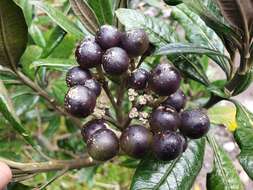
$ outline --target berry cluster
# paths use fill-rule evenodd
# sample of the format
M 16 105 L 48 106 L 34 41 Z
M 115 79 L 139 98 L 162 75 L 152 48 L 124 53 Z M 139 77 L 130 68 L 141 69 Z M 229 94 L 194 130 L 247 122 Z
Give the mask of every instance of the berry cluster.
M 178 157 L 187 147 L 187 138 L 193 139 L 200 138 L 206 134 L 210 126 L 209 118 L 200 110 L 190 110 L 182 111 L 186 103 L 186 97 L 182 90 L 179 89 L 181 80 L 180 74 L 176 68 L 164 63 L 159 64 L 150 72 L 142 68 L 137 68 L 129 74 L 128 70 L 130 63 L 137 57 L 149 51 L 149 40 L 147 35 L 144 30 L 139 29 L 131 30 L 123 33 L 119 31 L 113 26 L 103 25 L 97 33 L 95 39 L 90 38 L 83 41 L 76 49 L 76 58 L 79 66 L 73 68 L 68 71 L 66 79 L 67 84 L 70 88 L 65 97 L 65 107 L 68 112 L 74 116 L 79 117 L 86 117 L 92 113 L 96 106 L 96 98 L 101 94 L 101 88 L 100 84 L 91 73 L 91 69 L 97 67 L 102 67 L 104 72 L 107 76 L 119 76 L 123 74 L 128 74 L 128 87 L 135 92 L 146 93 L 144 97 L 156 96 L 167 97 L 167 99 L 154 107 L 151 114 L 141 114 L 149 118 L 149 128 L 138 124 L 127 126 L 122 132 L 120 138 L 110 129 L 104 119 L 94 119 L 85 124 L 82 129 L 82 135 L 84 140 L 87 144 L 88 153 L 94 159 L 100 161 L 105 161 L 110 159 L 117 155 L 120 149 L 129 156 L 136 158 L 141 158 L 151 152 L 160 160 L 172 160 Z M 146 99 L 141 103 L 146 104 Z

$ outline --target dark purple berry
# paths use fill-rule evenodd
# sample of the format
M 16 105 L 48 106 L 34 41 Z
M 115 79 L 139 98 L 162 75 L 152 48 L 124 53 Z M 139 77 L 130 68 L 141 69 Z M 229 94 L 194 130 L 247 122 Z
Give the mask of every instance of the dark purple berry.
M 89 39 L 85 39 L 77 48 L 75 53 L 76 57 L 76 59 L 81 68 L 86 69 L 95 67 L 100 64 L 101 64 L 101 60 L 103 52 L 100 46 L 96 43 L 94 39 L 88 38 Z
M 91 114 L 93 111 L 95 107 L 96 103 L 96 97 L 95 93 L 90 90 L 86 87 L 78 85 L 70 88 L 65 97 L 65 108 L 67 111 L 68 112 L 74 116 L 79 117 L 85 117 Z
M 122 39 L 121 42 L 122 48 L 126 50 L 128 54 L 132 57 L 136 57 L 141 55 L 144 54 L 149 47 L 149 40 L 147 35 L 145 31 L 141 29 L 136 29 L 128 31 L 122 35 Z
M 130 60 L 127 54 L 123 49 L 116 47 L 112 48 L 111 48 L 106 51 L 102 58 L 102 62 L 103 66 L 104 69 L 107 74 L 116 75 L 120 75 L 124 73 L 128 70 L 128 65 L 129 67 Z
M 120 44 L 121 36 L 121 32 L 117 30 L 118 29 L 113 26 L 107 25 L 103 25 L 97 33 L 96 36 L 96 42 L 105 50 L 114 47 L 118 46 Z
M 151 147 L 152 139 L 152 134 L 149 130 L 144 127 L 140 125 L 133 125 L 131 126 L 130 126 L 123 131 L 121 136 L 120 139 L 120 145 L 122 149 L 126 154 L 135 158 L 141 158 L 147 154 Z
M 185 95 L 183 91 L 179 89 L 180 90 L 178 90 L 174 93 L 169 96 L 163 103 L 163 106 L 167 107 L 169 106 L 174 108 L 179 112 L 185 107 L 186 103 L 187 100 Z
M 207 115 L 200 110 L 189 110 L 182 112 L 180 116 L 181 118 L 181 123 L 180 128 L 179 128 L 182 134 L 192 139 L 197 139 L 203 137 L 208 131 L 210 127 L 210 121 Z
M 132 88 L 136 90 L 143 90 L 147 87 L 149 78 L 150 77 L 150 73 L 144 69 L 140 68 L 140 69 L 135 70 L 131 75 L 129 78 L 129 86 Z
M 168 161 L 173 160 L 179 156 L 182 152 L 183 148 L 182 140 L 180 136 L 176 133 L 174 132 L 168 131 L 164 133 L 160 133 L 156 134 L 153 138 L 153 142 L 152 147 L 153 152 L 157 159 L 164 161 Z
M 188 146 L 188 142 L 187 137 L 183 136 L 183 135 L 179 133 L 177 134 L 181 137 L 183 146 L 183 152 L 185 152 Z
M 119 141 L 115 133 L 108 129 L 101 129 L 97 131 L 88 139 L 87 143 L 87 147 L 89 155 L 95 160 L 100 161 L 106 161 L 112 158 L 118 154 L 119 150 Z
M 168 64 L 164 63 L 160 64 L 152 71 L 152 73 L 150 83 L 151 89 L 156 93 L 159 95 L 164 96 L 168 96 L 174 93 L 179 89 L 181 78 L 180 74 L 177 69 L 173 67 Z
M 90 80 L 86 80 L 84 86 L 88 88 L 93 91 L 96 95 L 98 97 L 101 93 L 101 87 L 98 81 L 94 79 L 88 79 Z
M 91 138 L 92 135 L 97 131 L 101 129 L 105 129 L 106 128 L 106 124 L 105 124 L 104 120 L 99 119 L 95 119 L 93 120 L 92 120 L 88 122 L 82 127 L 81 132 L 82 135 L 85 142 L 87 142 L 89 138 Z
M 169 108 L 160 107 L 153 111 L 153 112 L 149 121 L 150 127 L 152 132 L 156 133 L 160 132 L 164 132 L 168 130 L 172 131 L 176 131 L 178 128 L 180 124 L 180 119 L 178 114 L 176 111 L 176 110 L 171 107 Z
M 82 69 L 79 67 L 74 67 L 70 69 L 67 73 L 66 78 L 66 82 L 69 88 L 70 87 L 78 85 L 84 85 L 86 80 L 91 79 L 92 77 L 90 72 L 91 71 Z

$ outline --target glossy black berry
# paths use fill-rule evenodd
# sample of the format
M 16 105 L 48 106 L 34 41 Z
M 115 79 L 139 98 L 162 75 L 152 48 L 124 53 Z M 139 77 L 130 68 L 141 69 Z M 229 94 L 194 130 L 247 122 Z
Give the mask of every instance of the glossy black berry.
M 123 49 L 116 47 L 115 47 L 107 50 L 103 56 L 102 59 L 103 68 L 107 74 L 116 75 L 120 75 L 124 73 L 128 70 L 128 65 L 129 67 L 130 60 L 127 54 Z
M 88 88 L 93 91 L 96 95 L 98 97 L 101 93 L 101 87 L 98 81 L 94 79 L 88 79 L 90 80 L 86 80 L 84 86 Z
M 112 158 L 118 154 L 119 150 L 119 141 L 117 137 L 111 130 L 107 129 L 101 129 L 97 131 L 88 139 L 87 143 L 87 147 L 89 155 L 95 160 L 100 161 L 106 161 Z
M 181 123 L 180 128 L 179 128 L 182 134 L 192 139 L 197 139 L 203 137 L 208 131 L 210 127 L 210 121 L 207 115 L 200 110 L 189 110 L 182 112 L 180 116 L 181 118 Z
M 94 39 L 88 38 L 89 39 L 85 39 L 77 48 L 75 53 L 76 57 L 76 59 L 81 68 L 86 69 L 94 67 L 100 64 L 101 64 L 101 60 L 103 52 L 100 46 L 96 43 Z
M 140 69 L 135 70 L 131 75 L 129 78 L 128 83 L 129 83 L 129 87 L 134 89 L 137 90 L 143 90 L 147 87 L 149 78 L 150 77 L 150 73 L 144 69 L 140 68 Z
M 92 120 L 88 122 L 82 127 L 81 132 L 82 135 L 85 142 L 87 142 L 89 138 L 91 138 L 92 135 L 97 131 L 101 129 L 105 129 L 106 127 L 104 120 L 99 119 L 95 119 L 93 120 Z
M 136 29 L 128 31 L 122 35 L 121 45 L 123 49 L 125 49 L 130 56 L 132 57 L 136 57 L 141 55 L 144 54 L 149 47 L 149 40 L 147 35 L 145 31 L 141 29 Z
M 187 137 L 183 136 L 182 134 L 178 133 L 182 140 L 183 148 L 183 152 L 185 152 L 188 146 L 188 142 Z
M 152 134 L 149 130 L 144 127 L 140 125 L 133 125 L 131 126 L 130 126 L 123 131 L 121 136 L 120 139 L 120 146 L 121 148 L 126 154 L 135 158 L 141 158 L 147 154 L 151 147 L 152 139 Z
M 74 67 L 72 68 L 67 72 L 66 77 L 66 82 L 69 88 L 70 87 L 78 85 L 84 85 L 86 80 L 91 79 L 92 77 L 90 72 L 91 71 L 82 69 L 79 67 Z
M 74 116 L 79 117 L 85 117 L 91 114 L 93 111 L 95 107 L 96 103 L 96 97 L 95 93 L 88 89 L 87 87 L 78 85 L 70 88 L 65 97 L 65 108 L 67 111 L 68 112 Z
M 158 108 L 152 112 L 149 122 L 150 126 L 152 132 L 156 133 L 160 132 L 164 132 L 168 130 L 172 131 L 176 131 L 178 128 L 180 124 L 180 119 L 178 114 L 174 108 L 170 107 L 171 108 L 160 107 Z
M 114 47 L 118 46 L 120 44 L 121 36 L 121 32 L 117 30 L 118 29 L 113 26 L 107 25 L 103 25 L 97 33 L 96 36 L 96 42 L 105 50 Z
M 164 63 L 160 64 L 152 71 L 152 73 L 150 83 L 151 89 L 156 93 L 159 95 L 164 96 L 168 96 L 174 93 L 179 89 L 181 78 L 180 74 L 177 69 L 173 67 L 168 64 Z
M 187 100 L 185 95 L 183 91 L 179 89 L 180 90 L 178 90 L 174 93 L 169 96 L 163 103 L 163 106 L 167 107 L 169 106 L 174 108 L 179 112 L 185 107 L 186 103 Z
M 183 148 L 182 140 L 180 136 L 177 133 L 168 131 L 164 133 L 160 133 L 156 134 L 153 138 L 153 142 L 152 147 L 153 152 L 157 159 L 164 161 L 168 161 L 173 160 L 179 156 L 182 152 Z

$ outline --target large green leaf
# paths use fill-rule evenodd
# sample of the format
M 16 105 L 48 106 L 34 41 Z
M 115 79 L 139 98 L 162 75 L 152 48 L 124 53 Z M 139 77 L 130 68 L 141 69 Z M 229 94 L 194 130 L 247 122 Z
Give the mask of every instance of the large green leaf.
M 235 105 L 237 110 L 236 114 L 236 118 L 238 127 L 234 134 L 235 139 L 240 147 L 241 151 L 238 158 L 245 171 L 246 171 L 250 178 L 253 179 L 253 140 L 252 142 L 253 136 L 253 114 L 246 108 L 241 104 L 239 102 L 233 101 Z
M 205 46 L 216 51 L 222 53 L 220 54 L 224 54 L 224 45 L 223 45 L 221 40 L 216 34 L 213 30 L 206 26 L 206 24 L 202 21 L 200 17 L 190 10 L 184 5 L 179 5 L 181 6 L 175 7 L 173 9 L 172 14 L 173 18 L 179 22 L 183 27 L 186 32 L 186 37 L 188 41 L 197 45 Z M 230 73 L 230 68 L 228 60 L 225 59 L 225 57 L 221 57 L 213 55 L 209 56 L 223 69 L 225 73 L 226 73 L 228 77 Z
M 145 190 L 149 189 L 156 190 L 171 190 L 169 189 L 178 190 L 190 190 L 202 166 L 203 159 L 205 147 L 205 142 L 204 138 L 199 140 L 191 141 L 187 150 L 178 158 L 172 161 L 168 162 L 163 162 L 159 161 L 149 158 L 144 159 L 139 165 L 135 173 L 131 187 L 131 190 Z
M 80 19 L 80 20 L 85 27 L 90 33 L 95 34 L 99 27 L 98 19 L 97 18 L 94 12 L 91 8 L 86 0 L 70 0 L 71 6 L 74 12 Z
M 110 0 L 88 0 L 89 5 L 91 6 L 97 17 L 99 21 L 100 25 L 107 24 L 112 24 L 113 20 L 112 8 Z
M 202 63 L 201 64 L 201 59 L 198 57 L 190 55 L 179 55 L 181 56 L 177 56 L 169 57 L 173 64 L 184 74 L 188 77 L 192 79 L 201 83 L 206 86 L 209 86 L 210 83 L 208 77 L 206 76 L 205 69 Z
M 33 4 L 37 7 L 43 11 L 58 25 L 67 32 L 70 33 L 75 36 L 79 39 L 83 39 L 84 35 L 78 27 L 63 14 L 60 10 L 56 9 L 45 3 L 44 3 L 37 1 L 32 1 L 32 5 Z
M 226 56 L 218 51 L 199 45 L 198 45 L 191 43 L 171 43 L 164 46 L 160 47 L 152 54 L 157 55 L 162 55 L 179 54 L 197 54 L 201 55 L 204 54 L 208 56 L 215 55 L 221 56 L 222 57 L 226 57 Z
M 43 53 L 41 57 L 41 58 L 45 58 L 49 56 L 53 51 L 62 41 L 66 35 L 67 34 L 66 31 L 64 31 L 61 27 L 57 26 L 56 26 L 51 33 L 47 42 L 47 44 L 43 51 Z
M 243 190 L 243 186 L 238 175 L 236 170 L 232 162 L 229 157 L 226 153 L 217 143 L 214 138 L 209 136 L 208 140 L 213 150 L 214 154 L 214 164 L 213 171 L 207 175 L 207 189 L 210 190 Z
M 32 4 L 30 4 L 29 0 L 13 0 L 22 8 L 25 19 L 28 26 L 30 26 L 32 22 L 33 18 L 33 13 L 34 9 Z
M 27 143 L 31 145 L 32 145 L 35 149 L 36 147 L 35 143 L 27 130 L 21 125 L 19 120 L 14 110 L 10 99 L 4 86 L 2 82 L 0 80 L 0 111 L 5 118 L 18 133 L 25 139 Z
M 28 31 L 24 16 L 20 7 L 15 4 L 12 0 L 1 0 L 0 3 L 0 65 L 3 65 L 9 67 L 15 68 L 18 64 L 19 60 L 23 53 L 25 49 L 27 42 L 27 37 Z
M 129 9 L 125 9 L 121 8 L 116 11 L 116 14 L 120 22 L 125 26 L 126 30 L 140 28 L 144 29 L 147 33 L 149 37 L 150 42 L 159 47 L 167 44 L 171 42 L 175 42 L 175 37 L 169 23 L 163 20 L 157 18 L 146 16 L 141 13 L 138 11 Z

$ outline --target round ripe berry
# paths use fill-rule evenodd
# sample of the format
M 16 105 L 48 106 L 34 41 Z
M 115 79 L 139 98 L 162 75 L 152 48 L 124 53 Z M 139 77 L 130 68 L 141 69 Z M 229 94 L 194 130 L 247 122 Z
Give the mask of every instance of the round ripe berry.
M 86 80 L 84 86 L 88 88 L 93 91 L 96 95 L 98 97 L 101 93 L 101 87 L 98 81 L 94 79 L 88 79 L 90 80 Z
M 101 161 L 106 161 L 112 158 L 118 154 L 119 150 L 119 141 L 117 137 L 111 130 L 107 129 L 101 129 L 97 131 L 88 139 L 87 144 L 87 149 L 89 154 L 94 160 Z
M 87 142 L 95 132 L 101 129 L 105 129 L 106 127 L 105 122 L 104 124 L 104 120 L 99 119 L 95 119 L 93 120 L 92 120 L 88 122 L 82 127 L 81 132 L 84 141 Z
M 150 73 L 144 69 L 140 68 L 140 69 L 135 70 L 131 75 L 128 80 L 129 86 L 134 89 L 137 90 L 143 90 L 147 87 L 149 78 L 150 77 Z
M 185 95 L 183 91 L 179 89 L 180 90 L 178 90 L 174 93 L 169 96 L 163 103 L 163 106 L 167 107 L 169 106 L 174 108 L 179 112 L 185 107 L 186 103 L 187 100 Z
M 188 146 L 188 142 L 187 137 L 183 136 L 183 135 L 179 133 L 177 134 L 181 137 L 183 146 L 183 152 L 185 152 Z
M 121 43 L 122 47 L 124 48 L 131 57 L 136 57 L 141 55 L 144 54 L 149 47 L 149 41 L 148 37 L 146 33 L 143 29 L 136 29 L 128 31 L 122 35 Z
M 76 59 L 81 68 L 86 69 L 90 68 L 95 67 L 100 64 L 101 64 L 101 60 L 103 52 L 101 48 L 94 40 L 95 39 L 87 38 L 89 39 L 85 39 L 77 48 L 75 53 L 76 57 Z
M 140 125 L 133 125 L 131 126 L 130 126 L 123 131 L 121 136 L 120 139 L 120 145 L 122 149 L 126 154 L 135 158 L 141 158 L 147 154 L 151 147 L 152 139 L 152 134 L 149 130 L 144 127 Z
M 118 29 L 113 26 L 107 25 L 103 25 L 97 33 L 96 36 L 96 42 L 105 50 L 114 47 L 118 46 L 120 44 L 121 36 L 121 32 L 117 30 Z
M 197 139 L 203 137 L 208 131 L 210 127 L 210 121 L 207 115 L 205 114 L 200 110 L 189 110 L 182 112 L 180 116 L 181 118 L 181 124 L 179 128 L 182 134 L 192 139 Z
M 66 77 L 66 82 L 69 88 L 70 87 L 78 85 L 84 85 L 86 80 L 91 79 L 92 77 L 90 72 L 91 71 L 82 69 L 79 67 L 74 67 L 72 68 L 67 72 Z
M 174 93 L 179 89 L 181 78 L 180 74 L 177 69 L 173 67 L 168 64 L 164 63 L 160 64 L 152 71 L 152 73 L 150 83 L 151 89 L 156 93 L 159 95 L 164 96 L 168 96 Z
M 130 60 L 127 54 L 123 49 L 116 47 L 112 48 L 111 48 L 106 51 L 102 58 L 102 62 L 103 66 L 104 69 L 107 74 L 116 75 L 120 75 L 124 73 L 128 70 L 128 65 L 129 67 Z
M 95 107 L 96 103 L 96 97 L 95 93 L 90 90 L 86 87 L 78 85 L 70 88 L 65 97 L 65 108 L 67 111 L 68 112 L 74 116 L 79 117 L 85 117 L 91 114 L 93 111 Z
M 164 132 L 168 130 L 172 131 L 176 131 L 178 128 L 180 124 L 180 119 L 178 114 L 175 109 L 171 108 L 173 107 L 168 108 L 160 107 L 153 111 L 153 112 L 149 121 L 150 127 L 152 132 L 155 133 Z
M 153 152 L 157 159 L 164 161 L 168 161 L 173 160 L 179 156 L 182 152 L 183 148 L 182 140 L 180 136 L 177 133 L 168 131 L 164 133 L 160 133 L 156 134 L 153 138 L 153 142 L 152 147 Z

